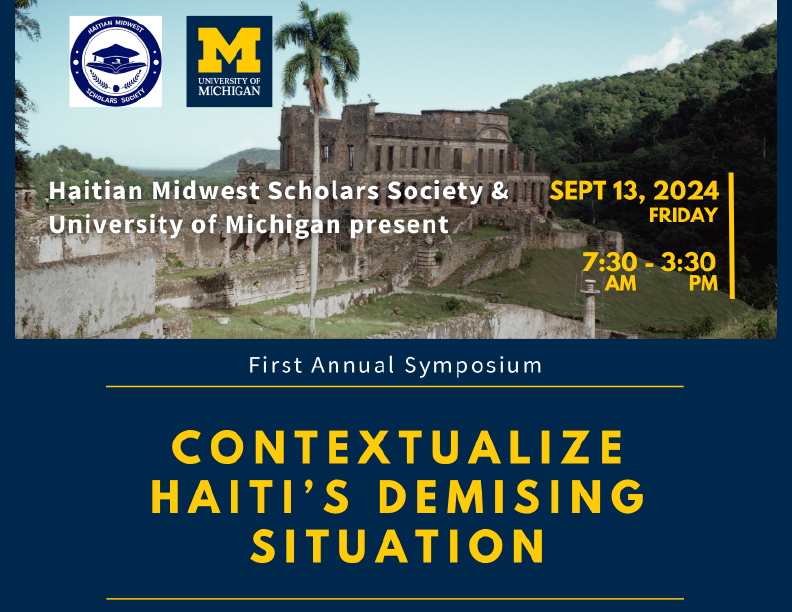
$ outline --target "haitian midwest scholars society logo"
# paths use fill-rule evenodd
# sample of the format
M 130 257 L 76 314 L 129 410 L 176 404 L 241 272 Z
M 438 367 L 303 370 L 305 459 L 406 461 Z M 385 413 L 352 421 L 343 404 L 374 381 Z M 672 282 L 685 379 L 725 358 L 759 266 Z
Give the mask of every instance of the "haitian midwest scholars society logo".
M 272 18 L 268 16 L 248 17 L 187 17 L 187 107 L 272 107 Z
M 117 107 L 130 106 L 162 107 L 161 81 L 162 63 L 161 38 L 162 28 L 161 17 L 80 17 L 70 16 L 70 68 L 71 74 L 70 107 L 103 106 Z

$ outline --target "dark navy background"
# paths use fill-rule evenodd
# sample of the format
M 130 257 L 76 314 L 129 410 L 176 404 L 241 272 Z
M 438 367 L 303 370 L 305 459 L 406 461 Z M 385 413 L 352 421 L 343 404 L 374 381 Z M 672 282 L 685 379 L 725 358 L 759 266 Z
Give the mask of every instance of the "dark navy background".
M 272 16 L 221 17 L 203 16 L 198 17 L 188 16 L 186 20 L 187 34 L 187 64 L 186 68 L 187 80 L 187 107 L 272 107 Z M 203 42 L 198 40 L 198 30 L 201 27 L 217 28 L 226 41 L 230 45 L 241 28 L 261 28 L 260 40 L 256 42 L 256 57 L 260 62 L 260 73 L 237 73 L 235 61 L 241 57 L 241 51 L 237 53 L 236 58 L 229 64 L 218 50 L 216 56 L 222 65 L 222 73 L 199 73 L 198 62 L 203 56 Z M 198 81 L 200 77 L 215 78 L 247 78 L 249 83 L 251 78 L 260 78 L 260 95 L 239 96 L 235 95 L 201 96 L 198 92 Z
M 578 603 L 531 603 L 547 607 L 735 609 L 771 601 L 789 574 L 784 546 L 789 414 L 771 382 L 784 380 L 776 342 L 395 341 L 15 342 L 12 383 L 19 398 L 7 404 L 5 433 L 6 469 L 6 555 L 22 576 L 15 584 L 34 610 L 66 605 L 83 610 L 138 607 L 227 609 L 258 604 L 224 602 L 108 603 L 106 597 L 682 597 L 686 602 Z M 107 384 L 685 384 L 683 389 L 108 389 Z M 398 370 L 393 376 L 248 375 L 250 355 L 281 359 L 381 359 L 393 354 Z M 542 375 L 467 377 L 405 375 L 399 366 L 409 354 L 424 359 L 541 359 Z M 485 514 L 445 514 L 447 484 L 449 480 L 483 479 Z M 572 480 L 602 480 L 602 514 L 572 514 L 569 495 Z M 500 533 L 505 548 L 497 562 L 482 565 L 471 558 L 467 541 L 476 530 L 487 528 Z M 209 454 L 212 435 L 225 428 L 238 432 L 246 446 L 241 459 L 234 465 L 218 465 Z M 512 530 L 543 531 L 543 564 L 512 562 Z M 609 490 L 621 479 L 638 480 L 645 502 L 637 513 L 625 516 L 612 507 Z M 261 428 L 274 442 L 275 430 L 285 429 L 286 464 L 255 463 L 255 431 Z M 179 514 L 151 513 L 151 480 L 180 480 Z M 396 514 L 378 515 L 378 479 L 396 479 L 407 489 L 407 504 Z M 451 429 L 459 431 L 460 460 L 449 466 L 436 465 L 431 457 L 431 430 L 441 430 L 446 452 Z M 382 446 L 392 464 L 356 464 L 366 445 L 358 431 L 390 430 Z M 338 558 L 338 529 L 348 529 L 353 552 L 358 529 L 366 529 L 366 556 L 360 564 L 347 565 Z M 489 429 L 503 464 L 466 464 L 479 430 Z M 410 563 L 373 563 L 386 529 L 396 529 Z M 591 430 L 579 454 L 591 457 L 589 466 L 559 464 L 570 442 L 561 438 L 564 430 Z M 324 512 L 326 483 L 335 478 L 346 480 L 349 509 L 338 516 Z M 436 515 L 415 514 L 415 483 L 419 479 L 437 479 Z M 349 430 L 349 465 L 328 465 L 327 430 Z M 221 512 L 186 513 L 200 479 L 209 479 Z M 600 430 L 621 430 L 621 465 L 600 465 Z M 536 479 L 539 510 L 528 516 L 514 512 L 517 482 Z M 252 563 L 253 534 L 262 527 L 274 531 L 275 560 L 267 564 Z M 201 453 L 201 464 L 183 465 L 171 453 L 172 438 L 187 428 L 202 431 L 201 439 L 185 441 L 186 454 Z M 509 430 L 521 430 L 521 454 L 533 457 L 531 465 L 509 465 Z M 328 529 L 321 564 L 313 564 L 306 529 Z M 414 465 L 407 465 L 400 430 L 422 430 Z M 417 529 L 438 529 L 431 564 L 424 564 Z M 250 479 L 274 480 L 266 495 L 266 514 L 256 514 L 256 491 L 247 486 Z M 301 445 L 293 430 L 318 429 L 311 446 L 311 465 L 301 464 Z M 301 602 L 268 604 L 291 609 L 372 605 L 366 604 Z M 459 564 L 448 563 L 448 529 L 459 529 Z M 540 431 L 551 430 L 551 465 L 540 464 Z M 296 530 L 296 563 L 285 564 L 285 529 Z M 550 515 L 549 480 L 560 479 L 560 513 Z M 504 514 L 493 514 L 494 480 L 504 479 Z M 292 479 L 293 514 L 282 514 L 283 479 Z M 240 482 L 239 514 L 228 513 L 231 479 Z M 410 604 L 472 608 L 480 603 Z M 305 493 L 304 480 L 313 480 L 313 491 Z M 486 607 L 527 605 L 489 602 Z M 220 447 L 230 455 L 230 441 Z
M 787 607 L 789 571 L 789 441 L 788 342 L 779 341 L 655 341 L 587 343 L 583 341 L 399 341 L 35 342 L 6 339 L 3 435 L 3 576 L 10 610 L 207 609 L 403 609 L 639 609 L 737 610 Z M 436 359 L 541 359 L 543 375 L 471 378 L 363 377 L 248 375 L 248 356 L 375 359 L 389 355 Z M 685 602 L 394 603 L 300 602 L 106 602 L 107 597 L 194 597 L 340 596 L 527 597 L 685 597 Z M 457 384 L 684 384 L 686 389 L 313 389 L 107 390 L 107 384 Z M 444 509 L 447 480 L 504 480 L 505 514 L 495 516 L 485 487 L 485 514 L 416 515 L 412 483 L 418 479 L 437 479 L 438 509 Z M 571 479 L 602 480 L 602 514 L 572 515 L 565 500 L 558 515 L 548 514 L 547 482 L 559 478 L 563 494 Z M 265 566 L 251 562 L 253 533 L 260 528 L 297 530 L 296 564 L 283 564 L 283 540 L 275 540 L 277 558 Z M 552 465 L 509 466 L 508 430 L 518 428 L 534 462 L 539 431 L 552 430 Z M 254 430 L 286 430 L 286 465 L 254 464 Z M 470 559 L 466 540 L 479 528 L 494 529 L 504 538 L 504 552 L 497 562 L 485 566 Z M 267 514 L 257 515 L 247 479 L 293 480 L 293 514 L 284 517 L 277 486 L 267 491 Z M 544 563 L 512 564 L 510 531 L 543 529 Z M 208 452 L 211 436 L 222 428 L 238 431 L 247 447 L 237 465 L 214 464 Z M 624 477 L 639 481 L 645 505 L 634 515 L 620 515 L 609 503 L 610 486 Z M 436 466 L 428 455 L 432 429 L 460 431 L 460 462 L 450 466 Z M 151 479 L 179 479 L 182 493 L 179 515 L 151 513 Z M 337 529 L 367 529 L 367 555 L 359 565 L 344 565 L 337 557 Z M 584 449 L 594 462 L 589 466 L 559 465 L 563 429 L 591 429 Z M 378 515 L 376 482 L 382 477 L 402 481 L 410 497 L 398 514 Z M 354 463 L 365 445 L 356 431 L 389 429 L 384 447 L 393 465 Z M 187 428 L 203 431 L 201 440 L 186 443 L 201 448 L 202 464 L 183 466 L 170 454 L 172 437 Z M 479 430 L 490 430 L 504 464 L 470 466 L 464 463 Z M 513 513 L 514 485 L 525 477 L 539 481 L 540 510 L 530 516 Z M 198 480 L 210 479 L 223 514 L 185 514 Z M 324 513 L 324 484 L 333 477 L 348 480 L 349 510 L 340 516 Z M 410 563 L 373 564 L 384 530 L 396 528 Z M 349 429 L 350 465 L 326 465 L 327 429 Z M 622 465 L 599 466 L 598 430 L 620 429 Z M 320 565 L 311 564 L 309 541 L 298 534 L 308 528 L 330 529 Z M 423 564 L 415 528 L 439 528 L 432 565 Z M 294 429 L 318 429 L 310 466 L 302 466 Z M 406 465 L 399 429 L 422 429 L 415 465 Z M 459 564 L 446 563 L 447 530 L 459 529 Z M 240 480 L 240 514 L 227 514 L 229 480 Z M 10 190 L 12 160 L 9 146 L 3 172 Z M 9 68 L 13 37 L 2 41 Z M 10 312 L 12 281 L 8 263 L 6 288 Z M 314 490 L 306 495 L 299 484 L 310 477 Z

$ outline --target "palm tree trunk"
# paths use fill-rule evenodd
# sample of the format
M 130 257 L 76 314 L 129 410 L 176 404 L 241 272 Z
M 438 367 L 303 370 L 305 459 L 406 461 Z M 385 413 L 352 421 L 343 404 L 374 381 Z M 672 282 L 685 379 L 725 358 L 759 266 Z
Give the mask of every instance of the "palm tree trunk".
M 320 218 L 320 203 L 316 193 L 320 180 L 320 173 L 319 110 L 314 108 L 314 129 L 313 138 L 314 142 L 313 169 L 312 214 L 312 220 L 316 220 Z M 319 233 L 311 233 L 311 261 L 310 284 L 310 332 L 312 336 L 316 336 L 315 317 L 315 303 L 317 287 L 318 269 Z

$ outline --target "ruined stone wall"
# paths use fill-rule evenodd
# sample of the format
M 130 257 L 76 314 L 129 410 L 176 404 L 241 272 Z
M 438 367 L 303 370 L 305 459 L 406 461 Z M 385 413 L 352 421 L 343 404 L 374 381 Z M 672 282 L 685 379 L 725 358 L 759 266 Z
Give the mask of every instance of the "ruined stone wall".
M 155 261 L 153 252 L 146 247 L 112 254 L 92 256 L 66 261 L 30 265 L 15 270 L 15 338 L 43 336 L 55 331 L 63 338 L 80 337 L 95 337 L 141 318 L 153 318 Z
M 536 250 L 568 249 L 586 247 L 589 241 L 587 234 L 576 232 L 558 231 L 554 230 L 548 225 L 536 226 L 532 224 L 529 230 L 525 232 L 524 248 Z
M 320 156 L 322 171 L 350 171 L 361 170 L 366 162 L 366 139 L 373 126 L 373 105 L 345 105 L 340 120 L 320 119 L 320 147 L 325 146 L 329 147 L 329 155 Z M 313 117 L 308 106 L 293 106 L 282 110 L 281 133 L 281 170 L 311 172 L 313 167 Z M 350 157 L 349 146 L 355 147 Z
M 184 309 L 230 307 L 260 302 L 309 291 L 309 257 L 301 257 L 275 262 L 271 266 L 234 269 L 222 268 L 215 274 L 204 276 L 196 276 L 175 280 L 159 276 L 156 285 L 156 301 L 158 305 L 169 305 L 175 308 Z M 362 254 L 338 253 L 321 255 L 319 259 L 318 289 L 332 288 L 338 285 L 369 278 L 375 275 L 383 263 L 396 247 L 391 244 L 366 249 Z
M 583 323 L 554 315 L 544 311 L 521 306 L 500 304 L 487 304 L 486 306 L 495 316 L 494 326 L 495 330 L 494 337 L 498 339 L 580 339 L 586 337 Z
M 81 234 L 53 233 L 48 229 L 38 230 L 22 226 L 17 228 L 15 235 L 15 266 L 66 260 L 82 257 L 116 252 L 146 246 L 154 251 L 158 271 L 169 267 L 169 254 L 171 262 L 180 260 L 185 267 L 197 269 L 215 268 L 224 265 L 236 265 L 284 259 L 298 254 L 301 246 L 305 253 L 310 249 L 310 239 L 297 240 L 288 234 L 274 234 L 254 232 L 250 234 L 229 233 L 218 231 L 225 226 L 225 219 L 220 217 L 215 233 L 204 232 L 196 235 L 185 220 L 178 235 L 174 240 L 169 233 L 115 234 L 109 233 L 85 232 Z M 324 236 L 325 248 L 335 247 L 336 237 Z
M 106 332 L 92 338 L 95 339 L 164 339 L 163 328 L 163 321 L 160 317 L 152 319 L 138 323 L 134 323 Z
M 487 304 L 488 312 L 483 315 L 471 314 L 458 317 L 446 321 L 407 331 L 394 331 L 384 335 L 369 336 L 370 339 L 575 339 L 586 338 L 583 323 L 561 317 L 539 310 L 520 306 Z
M 163 333 L 166 339 L 191 339 L 193 326 L 192 319 L 184 315 L 181 315 L 168 319 L 163 320 Z
M 369 185 L 378 187 L 379 197 L 370 201 L 369 212 L 387 214 L 416 213 L 430 213 L 441 207 L 460 207 L 467 210 L 493 209 L 494 214 L 507 214 L 504 209 L 534 212 L 538 214 L 546 214 L 550 211 L 549 204 L 543 206 L 539 199 L 535 202 L 531 200 L 531 185 L 549 185 L 549 179 L 541 176 L 525 174 L 507 175 L 487 175 L 456 173 L 450 171 L 437 173 L 424 170 L 398 169 L 398 171 L 374 173 L 369 176 Z M 465 200 L 456 197 L 448 198 L 442 193 L 445 187 L 457 187 L 464 186 Z M 504 183 L 500 193 L 508 192 L 508 198 L 499 200 L 494 197 L 495 185 L 498 181 Z M 481 196 L 475 207 L 471 206 L 472 198 L 470 188 L 481 189 Z M 403 194 L 407 186 L 414 186 L 418 191 L 417 197 L 411 200 Z M 388 186 L 395 181 L 397 190 L 403 195 L 397 199 L 390 199 L 394 194 L 390 192 Z M 420 194 L 420 190 L 425 187 L 431 187 L 431 199 L 423 199 Z M 435 180 L 439 180 L 439 199 L 434 197 Z
M 571 232 L 555 231 L 553 234 L 553 248 L 570 249 L 583 247 L 587 245 L 587 235 L 579 232 Z
M 482 316 L 475 314 L 464 315 L 445 321 L 406 331 L 393 331 L 387 334 L 380 334 L 369 336 L 368 339 L 491 339 L 495 338 L 494 319 L 492 314 L 488 313 Z
M 65 231 L 60 234 L 55 234 L 47 228 L 39 230 L 27 227 L 18 227 L 15 236 L 15 266 L 66 260 L 82 257 L 118 252 L 136 248 L 141 246 L 135 235 L 88 232 L 80 234 L 69 234 Z
M 338 172 L 362 172 L 369 178 L 361 184 L 380 186 L 381 197 L 371 203 L 372 210 L 422 212 L 428 208 L 467 204 L 460 199 L 442 197 L 438 200 L 389 200 L 384 192 L 390 182 L 417 187 L 434 186 L 434 180 L 440 180 L 440 187 L 459 185 L 483 187 L 483 204 L 532 208 L 547 214 L 549 210 L 549 174 L 523 171 L 524 157 L 508 135 L 508 119 L 507 115 L 469 111 L 424 111 L 421 116 L 392 113 L 375 113 L 375 103 L 345 106 L 340 120 L 320 119 L 320 134 L 322 183 L 328 186 Z M 281 131 L 281 168 L 290 173 L 311 173 L 313 157 L 313 123 L 308 107 L 295 106 L 283 109 Z M 510 193 L 509 201 L 496 201 L 492 196 L 493 184 L 502 181 Z M 272 174 L 258 176 L 255 182 L 263 184 L 272 179 Z M 294 185 L 301 178 L 293 174 Z
M 349 307 L 365 304 L 371 296 L 385 297 L 392 292 L 392 284 L 384 283 L 364 286 L 359 289 L 354 289 L 330 295 L 316 296 L 316 318 L 327 318 L 345 312 Z M 267 314 L 289 314 L 302 317 L 310 317 L 310 299 L 306 301 L 290 304 L 267 311 Z
M 20 184 L 15 184 L 15 208 L 20 209 L 30 209 L 36 206 L 37 191 L 31 187 L 26 187 Z M 42 196 L 40 204 L 44 207 L 44 197 Z
M 464 287 L 478 280 L 485 279 L 509 269 L 515 269 L 520 266 L 521 256 L 521 242 L 516 240 L 513 241 L 507 240 L 508 248 L 492 254 L 487 257 L 480 263 L 465 273 L 460 282 L 459 286 Z
M 439 264 L 430 283 L 430 286 L 435 286 L 440 284 L 449 276 L 460 267 L 466 263 L 480 256 L 486 249 L 493 240 L 489 239 L 487 240 L 469 241 L 465 242 L 459 241 L 454 241 L 450 244 L 440 244 L 436 245 L 438 250 L 442 251 L 445 255 L 443 259 Z

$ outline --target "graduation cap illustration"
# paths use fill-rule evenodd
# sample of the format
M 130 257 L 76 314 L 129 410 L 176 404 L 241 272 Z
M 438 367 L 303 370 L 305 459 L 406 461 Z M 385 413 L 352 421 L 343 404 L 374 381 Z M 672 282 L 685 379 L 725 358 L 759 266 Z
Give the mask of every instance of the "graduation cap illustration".
M 130 58 L 137 56 L 138 52 L 114 43 L 112 46 L 99 50 L 88 53 L 94 57 L 94 61 L 87 63 L 87 66 L 106 73 L 119 74 L 135 70 L 146 65 L 144 62 L 131 62 Z M 101 61 L 96 60 L 101 57 Z

